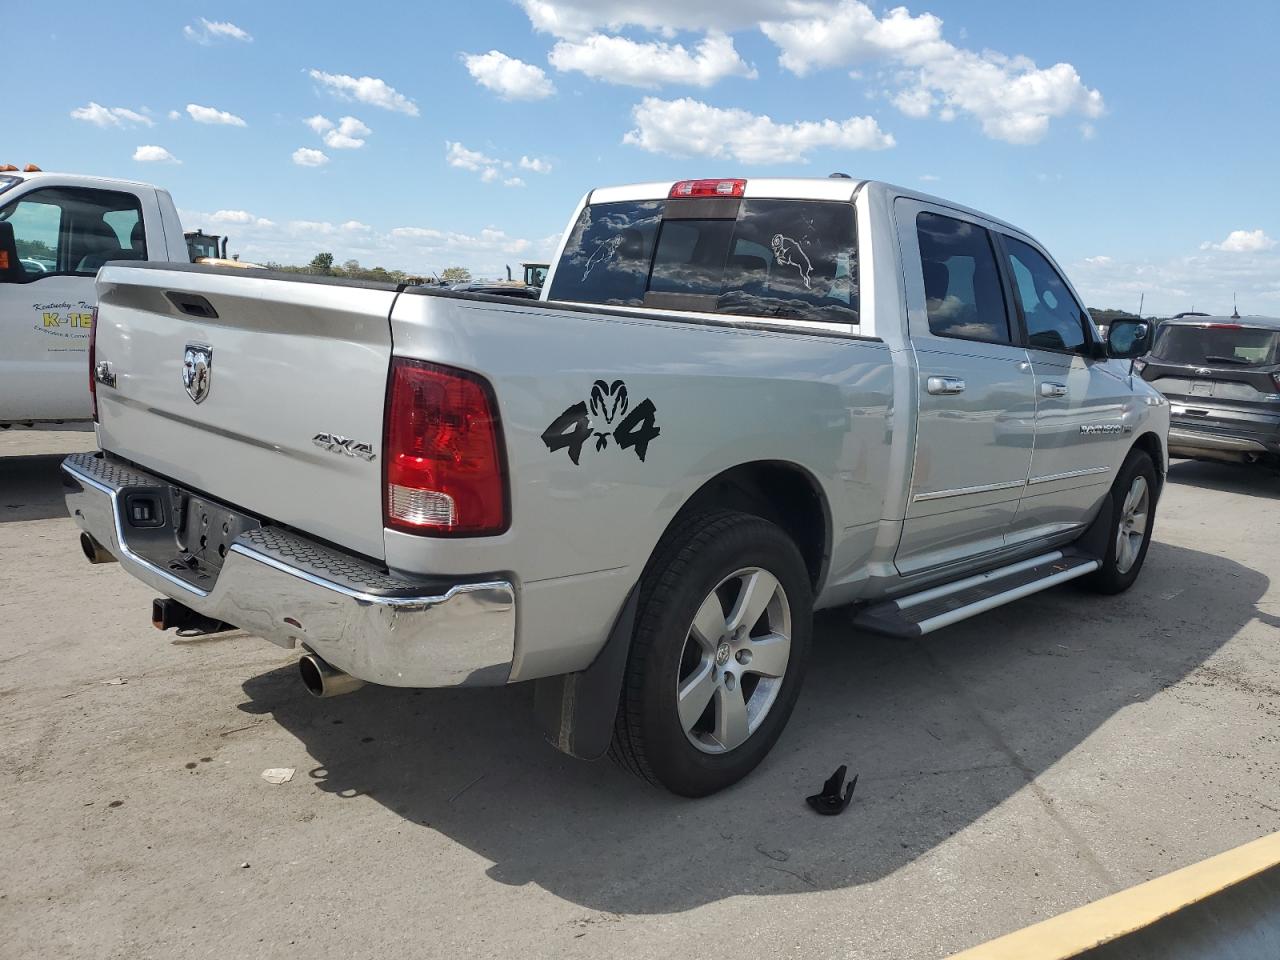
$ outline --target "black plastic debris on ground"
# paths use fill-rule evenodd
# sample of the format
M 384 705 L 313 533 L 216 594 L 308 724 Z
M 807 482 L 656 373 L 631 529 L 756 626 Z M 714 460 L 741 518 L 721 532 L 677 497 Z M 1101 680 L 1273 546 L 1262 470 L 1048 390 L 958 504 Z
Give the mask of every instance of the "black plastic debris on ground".
M 849 782 L 842 795 L 841 790 L 847 771 L 847 765 L 841 765 L 825 782 L 821 792 L 806 798 L 807 803 L 819 814 L 833 816 L 841 813 L 850 805 L 858 777 L 857 773 Z

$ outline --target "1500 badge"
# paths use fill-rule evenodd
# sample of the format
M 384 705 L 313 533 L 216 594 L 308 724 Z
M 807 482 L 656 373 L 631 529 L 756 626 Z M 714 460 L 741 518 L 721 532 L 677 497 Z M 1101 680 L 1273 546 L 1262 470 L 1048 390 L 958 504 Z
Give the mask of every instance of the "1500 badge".
M 620 449 L 633 449 L 640 461 L 644 462 L 649 442 L 661 434 L 656 422 L 656 408 L 649 398 L 630 408 L 626 385 L 622 380 L 608 381 L 601 379 L 592 384 L 588 401 L 581 401 L 568 408 L 547 427 L 540 437 L 552 453 L 566 448 L 569 457 L 575 465 L 579 464 L 583 447 L 592 436 L 596 437 L 595 448 L 599 452 L 607 448 L 610 435 Z

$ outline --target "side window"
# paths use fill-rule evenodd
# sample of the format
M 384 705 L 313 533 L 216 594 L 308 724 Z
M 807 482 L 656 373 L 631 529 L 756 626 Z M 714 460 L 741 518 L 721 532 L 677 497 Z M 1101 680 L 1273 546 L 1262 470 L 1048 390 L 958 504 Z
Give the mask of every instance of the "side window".
M 1025 319 L 1029 347 L 1070 352 L 1082 352 L 1088 345 L 1084 311 L 1075 300 L 1062 278 L 1044 256 L 1028 244 L 1006 235 L 1005 242 L 1009 255 L 1016 296 Z
M 33 191 L 0 208 L 0 222 L 8 225 L 0 233 L 0 243 L 7 244 L 10 230 L 20 271 L 16 270 L 0 275 L 0 282 L 30 282 L 49 275 L 94 276 L 101 265 L 110 260 L 145 260 L 147 256 L 141 206 L 136 196 L 128 193 L 75 188 L 47 188 Z
M 996 343 L 1011 343 L 1008 313 L 992 240 L 988 230 L 969 222 L 929 212 L 921 212 L 916 222 L 930 332 L 936 335 Z

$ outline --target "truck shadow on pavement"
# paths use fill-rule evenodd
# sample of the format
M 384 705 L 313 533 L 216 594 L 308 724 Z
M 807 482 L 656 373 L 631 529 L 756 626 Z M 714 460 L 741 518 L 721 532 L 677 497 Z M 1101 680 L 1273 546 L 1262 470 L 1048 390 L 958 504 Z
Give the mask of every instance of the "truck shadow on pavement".
M 589 764 L 564 757 L 542 742 L 533 722 L 531 685 L 494 689 L 412 691 L 368 687 L 348 697 L 319 701 L 307 697 L 292 668 L 271 671 L 245 682 L 247 713 L 268 714 L 301 740 L 317 765 L 308 772 L 316 788 L 343 797 L 368 796 L 411 824 L 439 832 L 491 862 L 487 875 L 506 885 L 534 884 L 589 909 L 618 914 L 674 913 L 737 895 L 837 889 L 884 878 L 1007 801 L 1124 710 L 1182 682 L 1183 690 L 1222 682 L 1222 670 L 1199 672 L 1200 666 L 1252 619 L 1280 622 L 1257 609 L 1270 581 L 1257 572 L 1222 557 L 1155 543 L 1140 582 L 1123 597 L 1099 597 L 1068 587 L 1040 594 L 912 643 L 850 633 L 841 610 L 820 616 L 808 677 L 794 716 L 769 758 L 744 782 L 704 801 L 682 800 L 645 785 L 605 760 Z M 841 762 L 860 774 L 853 805 L 840 817 L 817 817 L 803 802 Z M 1154 729 L 1151 743 L 1126 737 L 1132 756 L 1099 749 L 1088 777 L 1119 779 L 1168 742 Z M 1029 816 L 1057 842 L 1065 828 L 1042 778 Z
M 65 458 L 65 453 L 47 455 L 19 455 L 0 458 L 0 523 L 64 518 L 68 515 L 63 492 L 60 465 Z
M 1234 464 L 1187 460 L 1172 462 L 1168 476 L 1170 482 L 1228 493 L 1275 499 L 1280 497 L 1280 469 L 1269 465 L 1255 464 Z

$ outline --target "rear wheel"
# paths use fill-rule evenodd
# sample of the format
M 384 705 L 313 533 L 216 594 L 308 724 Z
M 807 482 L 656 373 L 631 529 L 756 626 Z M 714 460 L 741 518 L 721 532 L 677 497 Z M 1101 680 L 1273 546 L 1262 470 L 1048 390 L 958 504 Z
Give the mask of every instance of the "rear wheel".
M 811 590 L 804 561 L 792 540 L 774 524 L 748 514 L 721 512 L 693 518 L 669 534 L 659 546 L 642 583 L 640 605 L 610 754 L 635 774 L 684 796 L 704 796 L 726 787 L 749 773 L 768 753 L 788 719 L 798 693 L 808 655 L 812 610 Z
M 1126 591 L 1137 578 L 1145 559 L 1154 525 L 1158 488 L 1155 467 L 1149 455 L 1144 451 L 1135 449 L 1130 452 L 1117 476 L 1110 493 L 1112 501 L 1112 528 L 1107 538 L 1107 545 L 1099 570 L 1085 579 L 1084 584 L 1098 592 L 1112 594 Z

